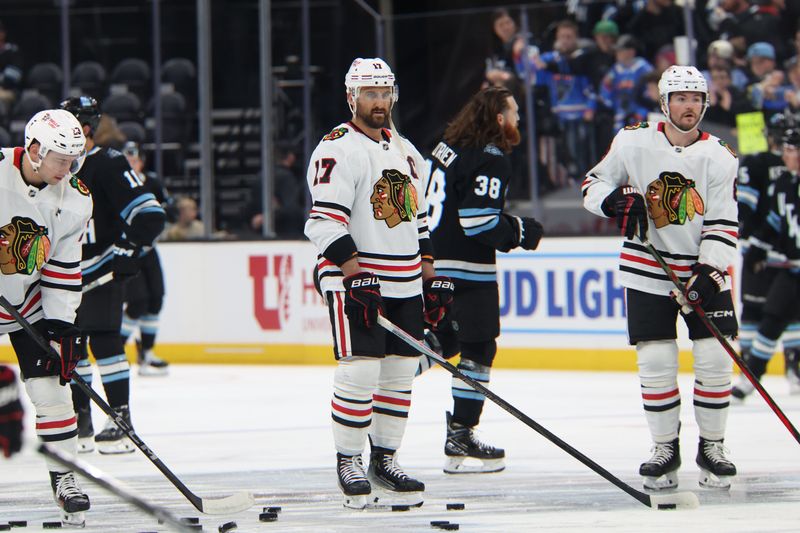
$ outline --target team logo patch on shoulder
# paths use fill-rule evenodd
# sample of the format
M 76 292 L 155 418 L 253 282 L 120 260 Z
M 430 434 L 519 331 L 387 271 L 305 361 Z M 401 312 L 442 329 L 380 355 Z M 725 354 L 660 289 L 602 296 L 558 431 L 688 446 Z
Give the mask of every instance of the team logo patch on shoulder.
M 645 196 L 648 212 L 656 227 L 660 228 L 670 224 L 684 225 L 687 219 L 691 221 L 696 214 L 704 215 L 704 201 L 696 190 L 694 181 L 686 178 L 677 172 L 662 172 L 659 177 L 648 185 Z
M 47 228 L 39 225 L 33 220 L 27 217 L 14 216 L 10 223 L 0 227 L 0 273 L 7 275 L 20 273 L 25 274 L 31 274 L 37 269 L 41 270 L 42 266 L 46 260 L 50 250 L 50 241 Z
M 738 157 L 736 152 L 728 143 L 723 140 L 719 139 L 721 140 L 718 140 L 719 144 L 727 150 L 734 158 Z
M 628 130 L 645 129 L 649 127 L 649 123 L 645 121 L 643 121 L 635 124 L 629 125 L 624 127 L 624 130 Z
M 69 181 L 69 184 L 74 188 L 81 194 L 85 196 L 90 196 L 90 191 L 85 185 L 77 176 L 73 176 Z
M 330 141 L 338 139 L 344 136 L 349 130 L 344 127 L 337 127 L 323 137 L 323 141 Z
M 383 170 L 382 175 L 375 184 L 370 199 L 373 209 L 373 215 L 376 220 L 384 220 L 389 228 L 393 228 L 402 222 L 412 221 L 416 220 L 418 202 L 416 189 L 408 176 L 395 169 Z

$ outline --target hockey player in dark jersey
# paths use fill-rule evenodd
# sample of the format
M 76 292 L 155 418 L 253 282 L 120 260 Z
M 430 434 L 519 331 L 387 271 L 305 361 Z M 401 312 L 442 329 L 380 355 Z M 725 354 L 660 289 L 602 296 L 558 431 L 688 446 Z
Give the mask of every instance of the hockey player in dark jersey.
M 739 231 L 740 245 L 743 255 L 749 250 L 749 239 L 766 223 L 777 180 L 787 170 L 782 157 L 783 133 L 796 122 L 791 115 L 775 114 L 770 120 L 768 131 L 769 151 L 748 156 L 740 163 L 737 188 L 737 195 L 739 211 Z M 741 271 L 741 288 L 742 312 L 739 338 L 742 358 L 751 366 L 761 366 L 759 362 L 751 363 L 751 348 L 763 315 L 763 309 L 771 284 L 779 274 L 779 269 L 769 266 L 769 261 L 766 267 L 757 272 L 747 268 Z M 800 377 L 796 371 L 800 349 L 800 324 L 794 323 L 787 326 L 782 337 L 787 375 L 791 388 L 800 392 Z M 741 375 L 739 381 L 732 389 L 732 397 L 742 400 L 755 389 L 745 376 Z M 782 259 L 773 255 L 773 263 Z
M 140 337 L 136 340 L 138 371 L 141 376 L 159 376 L 168 374 L 168 363 L 155 355 L 153 350 L 159 325 L 159 318 L 165 292 L 162 267 L 157 249 L 155 245 L 141 258 L 141 271 L 126 284 L 125 299 L 126 303 L 121 332 L 123 346 L 138 329 Z M 163 208 L 167 211 L 171 200 L 161 180 L 153 173 L 144 172 L 144 159 L 136 143 L 128 142 L 122 150 L 133 171 L 142 183 L 144 188 L 152 194 Z
M 797 237 L 800 226 L 800 146 L 800 129 L 787 129 L 783 136 L 783 161 L 787 167 L 775 184 L 765 217 L 766 221 L 750 236 L 748 249 L 743 258 L 743 271 L 757 274 L 765 270 L 769 254 L 775 253 L 785 257 L 785 261 L 777 268 L 770 269 L 773 278 L 766 296 L 757 330 L 749 351 L 745 353 L 745 360 L 752 373 L 759 379 L 765 373 L 767 364 L 776 350 L 778 340 L 790 324 L 800 321 L 800 308 L 797 304 L 800 294 L 800 244 Z M 788 363 L 790 374 L 797 375 L 797 359 L 793 356 Z M 742 395 L 752 391 L 752 384 L 742 384 L 737 385 Z M 794 346 L 784 338 L 784 351 L 793 351 Z
M 496 250 L 506 252 L 517 247 L 532 250 L 536 248 L 543 234 L 542 225 L 532 218 L 512 216 L 504 213 L 505 198 L 512 172 L 508 155 L 519 142 L 518 107 L 510 91 L 493 86 L 477 93 L 448 126 L 443 139 L 432 152 L 431 174 L 428 185 L 429 221 L 438 272 L 455 280 L 454 319 L 428 334 L 429 345 L 439 343 L 443 356 L 449 358 L 461 353 L 458 370 L 477 381 L 488 384 L 499 332 L 499 300 L 495 259 Z M 485 397 L 460 379 L 452 380 L 453 413 L 447 413 L 446 463 L 444 469 L 446 473 L 493 472 L 504 470 L 504 450 L 480 442 L 472 432 L 480 419 Z M 421 358 L 420 373 L 430 367 L 430 359 Z
M 87 159 L 79 174 L 94 198 L 94 210 L 85 233 L 81 265 L 84 293 L 77 320 L 80 327 L 89 337 L 89 344 L 96 361 L 109 405 L 130 424 L 129 396 L 130 392 L 129 366 L 120 335 L 123 310 L 124 283 L 139 272 L 140 259 L 163 229 L 165 221 L 165 213 L 153 194 L 147 191 L 122 154 L 115 150 L 94 145 L 93 136 L 100 118 L 97 102 L 89 96 L 68 98 L 60 106 L 77 117 L 87 138 Z M 109 419 L 104 429 L 94 437 L 89 398 L 74 384 L 73 397 L 79 428 L 79 451 L 88 452 L 94 450 L 93 435 L 100 453 L 131 453 L 135 448 L 121 430 Z M 88 360 L 83 360 L 76 370 L 88 383 L 91 379 L 92 370 Z

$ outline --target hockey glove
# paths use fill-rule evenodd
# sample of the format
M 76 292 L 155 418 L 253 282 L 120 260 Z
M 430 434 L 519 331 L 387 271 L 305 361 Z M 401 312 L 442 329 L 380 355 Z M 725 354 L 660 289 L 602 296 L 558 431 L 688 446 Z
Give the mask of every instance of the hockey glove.
M 72 378 L 73 372 L 79 361 L 87 357 L 85 338 L 77 328 L 68 322 L 59 320 L 45 319 L 46 335 L 55 351 L 60 355 L 60 381 L 62 385 L 67 384 Z M 54 362 L 51 364 L 58 364 Z
M 516 235 L 516 246 L 520 247 L 526 250 L 535 250 L 537 247 L 544 233 L 544 229 L 541 223 L 530 217 L 525 217 L 509 216 L 510 220 L 514 228 Z
M 345 300 L 344 304 L 345 312 L 350 321 L 361 327 L 370 328 L 376 324 L 378 315 L 383 312 L 383 303 L 380 291 L 380 285 L 378 276 L 368 272 L 361 272 L 344 278 L 343 282 L 345 290 Z
M 690 305 L 699 305 L 703 307 L 711 301 L 721 290 L 724 284 L 724 273 L 707 264 L 698 263 L 693 266 L 693 275 L 686 284 L 686 299 Z
M 14 372 L 8 367 L 0 366 L 0 449 L 6 458 L 21 450 L 23 425 L 23 409 L 19 397 L 18 388 Z
M 748 249 L 743 256 L 743 267 L 747 270 L 753 273 L 758 273 L 765 268 L 768 252 L 767 250 L 755 244 L 751 243 Z
M 611 217 L 615 217 L 622 234 L 629 239 L 633 239 L 638 229 L 638 236 L 643 241 L 647 239 L 648 221 L 648 214 L 643 196 L 634 186 L 623 186 L 616 189 L 603 201 L 602 209 L 605 214 Z
M 139 257 L 140 251 L 140 247 L 136 247 L 129 243 L 118 243 L 113 246 L 113 254 L 112 267 L 114 279 L 118 281 L 125 281 L 138 274 L 140 267 Z
M 454 285 L 450 278 L 443 276 L 435 276 L 424 281 L 423 285 L 424 303 L 424 318 L 426 323 L 435 331 L 441 322 L 450 314 L 454 297 Z

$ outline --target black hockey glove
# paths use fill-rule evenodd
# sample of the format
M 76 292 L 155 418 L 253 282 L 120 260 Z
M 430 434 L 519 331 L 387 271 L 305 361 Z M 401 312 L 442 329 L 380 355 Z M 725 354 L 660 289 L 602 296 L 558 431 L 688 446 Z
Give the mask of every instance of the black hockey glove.
M 136 275 L 140 269 L 140 263 L 139 258 L 141 247 L 136 247 L 129 243 L 118 243 L 113 246 L 113 253 L 112 268 L 114 279 L 118 281 L 126 281 Z
M 45 319 L 44 323 L 46 331 L 46 335 L 51 345 L 60 356 L 60 381 L 62 385 L 68 384 L 72 377 L 73 371 L 81 359 L 85 359 L 87 355 L 86 350 L 85 338 L 75 326 L 65 321 L 49 319 Z M 58 364 L 58 362 L 53 361 L 49 364 Z
M 541 223 L 530 217 L 508 216 L 515 230 L 516 238 L 516 246 L 520 247 L 526 250 L 535 250 L 537 247 L 544 233 L 544 229 Z
M 0 365 L 0 449 L 6 458 L 21 450 L 24 412 L 20 401 L 18 388 L 14 372 L 8 367 Z
M 433 330 L 437 330 L 440 323 L 447 318 L 450 314 L 454 297 L 454 285 L 451 279 L 445 276 L 435 276 L 424 281 L 423 285 L 424 303 L 424 320 Z
M 686 299 L 690 304 L 704 307 L 720 292 L 724 285 L 724 273 L 707 264 L 698 263 L 693 266 L 693 275 L 686 284 Z
M 344 278 L 343 282 L 345 290 L 345 312 L 349 320 L 361 327 L 370 328 L 377 323 L 377 316 L 383 312 L 383 304 L 378 276 L 368 272 L 361 272 Z
M 753 273 L 757 273 L 761 271 L 765 268 L 768 252 L 766 249 L 751 243 L 748 249 L 743 256 L 743 267 L 747 270 Z
M 643 196 L 634 186 L 623 186 L 614 190 L 603 202 L 601 208 L 608 217 L 615 217 L 622 234 L 629 239 L 633 239 L 638 229 L 638 236 L 643 241 L 647 239 L 648 221 L 648 214 Z

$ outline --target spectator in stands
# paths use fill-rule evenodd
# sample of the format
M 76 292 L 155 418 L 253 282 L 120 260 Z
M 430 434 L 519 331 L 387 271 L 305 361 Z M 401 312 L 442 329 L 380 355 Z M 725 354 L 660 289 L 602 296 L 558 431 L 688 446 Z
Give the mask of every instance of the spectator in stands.
M 789 55 L 781 25 L 780 15 L 784 7 L 784 0 L 761 0 L 749 2 L 745 0 L 723 0 L 721 6 L 728 16 L 720 25 L 720 34 L 721 38 L 730 40 L 736 38 L 742 39 L 749 45 L 759 42 L 765 42 L 772 45 L 779 58 L 784 59 Z
M 22 85 L 23 71 L 23 62 L 21 53 L 17 45 L 6 41 L 7 35 L 4 24 L 0 20 L 0 115 L 7 116 L 12 106 L 18 95 Z
M 178 218 L 176 222 L 168 227 L 163 236 L 163 240 L 170 241 L 201 239 L 205 237 L 204 226 L 202 222 L 198 219 L 198 207 L 196 201 L 189 197 L 180 197 L 176 203 L 178 214 Z
M 660 95 L 658 85 L 661 75 L 659 72 L 654 70 L 642 77 L 641 84 L 643 89 L 641 92 L 638 104 L 639 111 L 638 112 L 647 122 L 655 122 L 663 120 L 663 113 L 660 106 Z
M 525 40 L 518 34 L 516 23 L 505 8 L 498 8 L 492 14 L 492 31 L 490 53 L 486 60 L 486 79 L 489 84 L 505 86 L 514 92 L 519 89 L 519 80 L 515 71 L 515 64 L 525 47 Z
M 647 0 L 644 8 L 636 14 L 630 22 L 627 30 L 643 43 L 643 57 L 649 60 L 653 60 L 656 54 L 661 47 L 668 44 L 672 44 L 675 36 L 685 34 L 682 9 L 674 5 L 673 0 Z
M 660 74 L 664 72 L 669 67 L 677 64 L 676 52 L 673 45 L 669 44 L 661 47 L 657 52 L 653 60 L 653 64 L 654 70 Z
M 288 145 L 277 142 L 276 149 L 276 166 L 274 175 L 273 192 L 274 228 L 276 234 L 280 237 L 302 237 L 306 218 L 306 211 L 304 205 L 304 186 L 294 169 L 297 159 L 294 149 Z M 263 217 L 262 202 L 262 185 L 260 179 L 253 189 L 250 203 L 247 210 L 247 214 L 250 228 L 258 235 L 262 234 Z
M 777 112 L 783 111 L 787 104 L 783 97 L 784 73 L 776 68 L 776 60 L 774 48 L 771 44 L 764 42 L 758 42 L 751 45 L 748 49 L 747 55 L 749 66 L 749 75 L 751 82 L 747 89 L 747 96 L 753 108 L 764 111 L 766 118 Z
M 586 58 L 586 62 L 589 66 L 590 78 L 595 91 L 599 92 L 604 77 L 612 67 L 616 61 L 615 54 L 615 45 L 619 36 L 619 30 L 617 25 L 614 21 L 606 20 L 601 20 L 595 24 L 593 31 L 594 46 L 585 49 L 584 54 Z
M 792 111 L 797 112 L 800 108 L 800 59 L 796 56 L 786 62 L 785 70 L 788 81 L 784 88 L 784 98 L 791 107 Z
M 613 109 L 614 113 L 614 128 L 618 129 L 645 120 L 647 116 L 642 113 L 639 104 L 643 89 L 642 80 L 644 76 L 653 70 L 653 66 L 637 54 L 638 43 L 632 35 L 623 35 L 618 41 L 615 47 L 616 62 L 604 79 L 601 91 L 601 97 L 605 105 Z
M 731 85 L 740 91 L 743 91 L 747 85 L 748 79 L 743 70 L 735 66 L 733 61 L 734 55 L 734 47 L 730 42 L 723 40 L 716 40 L 711 43 L 707 50 L 707 69 L 702 72 L 708 84 L 711 85 L 711 69 L 728 69 L 731 80 Z
M 715 123 L 732 128 L 736 128 L 736 114 L 753 111 L 744 93 L 733 85 L 731 71 L 723 66 L 715 66 L 710 69 L 709 98 L 709 107 L 705 116 L 706 123 Z

